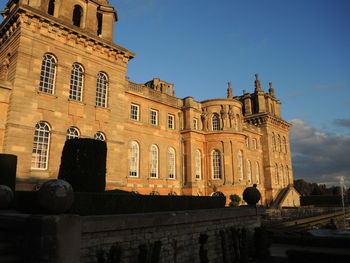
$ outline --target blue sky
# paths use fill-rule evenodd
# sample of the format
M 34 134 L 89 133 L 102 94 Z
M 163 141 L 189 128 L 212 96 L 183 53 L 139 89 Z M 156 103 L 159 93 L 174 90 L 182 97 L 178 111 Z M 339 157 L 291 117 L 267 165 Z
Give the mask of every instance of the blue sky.
M 115 26 L 115 42 L 138 54 L 129 64 L 128 75 L 132 81 L 140 83 L 157 77 L 174 84 L 177 97 L 193 96 L 197 101 L 226 96 L 227 81 L 231 80 L 235 95 L 241 95 L 244 89 L 252 93 L 254 86 L 254 74 L 258 72 L 265 92 L 268 88 L 268 82 L 272 81 L 276 95 L 282 102 L 282 115 L 284 119 L 295 124 L 291 131 L 291 146 L 293 153 L 294 178 L 302 178 L 315 182 L 335 184 L 338 176 L 345 176 L 350 186 L 350 142 L 350 0 L 343 0 L 212 0 L 109 0 L 110 4 L 116 7 L 119 19 Z M 316 172 L 312 167 L 319 166 L 320 159 L 329 159 L 328 166 Z M 336 147 L 330 154 L 327 142 L 333 146 L 339 142 L 340 137 L 342 147 Z M 342 164 L 338 163 L 345 154 L 349 154 Z M 318 143 L 319 148 L 312 152 L 308 152 Z M 301 136 L 309 136 L 310 142 Z M 311 141 L 321 135 L 317 142 Z M 310 160 L 310 155 L 318 158 Z M 0 8 L 5 5 L 1 0 Z

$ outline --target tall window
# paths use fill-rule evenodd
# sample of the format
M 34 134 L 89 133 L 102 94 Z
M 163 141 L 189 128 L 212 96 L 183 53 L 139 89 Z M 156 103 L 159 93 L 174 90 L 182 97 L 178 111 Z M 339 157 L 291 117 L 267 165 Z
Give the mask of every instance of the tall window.
M 193 120 L 193 129 L 196 130 L 198 129 L 198 120 L 199 119 L 195 118 Z
M 53 15 L 54 15 L 55 5 L 55 0 L 50 0 L 48 6 L 48 14 Z
M 256 183 L 259 184 L 260 184 L 260 172 L 259 163 L 257 162 L 255 162 L 255 169 Z
M 202 179 L 201 178 L 201 154 L 200 150 L 197 149 L 195 153 L 195 178 L 198 180 Z
M 175 157 L 175 151 L 171 146 L 170 148 L 169 146 L 167 155 L 168 159 L 168 178 L 171 179 L 175 179 L 176 160 Z
M 251 183 L 252 181 L 251 165 L 251 163 L 248 159 L 247 161 L 247 179 L 248 183 Z
M 139 106 L 134 104 L 131 104 L 130 109 L 130 119 L 133 120 L 139 120 Z
M 96 132 L 94 136 L 94 139 L 97 140 L 105 141 L 106 139 L 105 135 L 103 134 L 105 133 L 103 133 L 99 131 L 100 132 Z
M 68 127 L 66 138 L 66 140 L 77 138 L 79 138 L 80 134 L 79 130 L 75 127 L 70 127 L 69 129 Z
M 281 138 L 279 134 L 278 133 L 277 140 L 277 151 L 280 152 L 281 152 Z
M 158 111 L 154 110 L 150 110 L 150 123 L 153 125 L 157 125 L 158 123 Z
M 213 150 L 212 155 L 212 165 L 213 179 L 221 179 L 222 175 L 221 168 L 221 155 L 219 150 Z
M 103 107 L 107 107 L 107 97 L 108 83 L 108 79 L 106 74 L 102 72 L 99 72 L 97 76 L 96 91 L 96 106 Z
M 78 27 L 82 26 L 81 25 L 81 19 L 83 14 L 83 10 L 81 6 L 77 5 L 75 5 L 74 8 L 73 12 L 73 16 L 72 20 L 74 25 Z
M 150 151 L 150 177 L 153 178 L 157 178 L 158 176 L 158 147 L 156 145 L 152 145 Z
M 84 77 L 84 70 L 82 66 L 76 63 L 74 63 L 72 67 L 71 75 L 70 88 L 70 93 L 69 98 L 73 100 L 80 101 L 82 100 L 82 92 Z
M 132 141 L 130 145 L 130 161 L 129 176 L 132 177 L 138 177 L 139 165 L 139 146 L 137 142 L 136 141 Z
M 242 151 L 239 151 L 238 154 L 238 165 L 239 179 L 242 180 L 243 180 L 243 156 Z
M 279 175 L 278 166 L 279 165 L 275 164 L 275 183 L 278 184 L 279 184 Z
M 34 169 L 40 169 L 42 170 L 47 169 L 48 165 L 49 143 L 50 145 L 50 128 L 48 124 L 45 122 L 41 121 L 36 124 L 35 128 L 34 137 L 34 142 L 33 146 L 32 153 L 31 167 Z
M 276 151 L 276 138 L 274 133 L 272 133 L 272 145 L 273 151 Z
M 287 153 L 287 144 L 286 139 L 283 135 L 283 152 L 286 153 Z
M 54 56 L 50 54 L 45 54 L 43 58 L 41 69 L 40 82 L 39 91 L 44 93 L 53 94 L 54 92 L 54 85 L 56 73 L 57 62 Z
M 175 119 L 174 115 L 170 114 L 168 114 L 168 128 L 170 129 L 174 129 L 175 125 L 174 124 L 174 119 Z
M 219 130 L 220 130 L 220 119 L 219 115 L 215 113 L 212 118 L 212 128 L 214 131 Z
M 100 36 L 102 35 L 102 31 L 103 19 L 103 14 L 99 12 L 97 12 L 97 23 L 98 21 L 97 28 L 97 35 Z

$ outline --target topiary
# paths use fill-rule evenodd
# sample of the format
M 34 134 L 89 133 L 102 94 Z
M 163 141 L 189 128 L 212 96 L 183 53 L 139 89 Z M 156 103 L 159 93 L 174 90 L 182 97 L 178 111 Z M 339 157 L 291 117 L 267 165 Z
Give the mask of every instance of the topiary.
M 251 206 L 255 206 L 259 201 L 261 197 L 261 195 L 258 189 L 256 187 L 258 186 L 255 184 L 254 183 L 253 187 L 248 187 L 244 190 L 243 194 L 243 198 L 246 203 Z

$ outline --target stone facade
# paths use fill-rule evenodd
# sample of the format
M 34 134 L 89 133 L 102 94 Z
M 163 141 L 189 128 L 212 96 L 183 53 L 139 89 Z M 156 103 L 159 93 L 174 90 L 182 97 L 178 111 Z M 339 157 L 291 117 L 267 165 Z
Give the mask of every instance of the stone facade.
M 93 137 L 106 140 L 108 146 L 107 167 L 107 189 L 117 188 L 146 194 L 209 195 L 219 191 L 227 196 L 235 193 L 240 195 L 247 186 L 257 183 L 262 195 L 262 204 L 270 204 L 282 190 L 293 183 L 293 178 L 288 130 L 291 124 L 281 119 L 280 106 L 281 102 L 276 98 L 271 83 L 268 94 L 264 92 L 257 74 L 254 92 L 235 96 L 229 83 L 226 98 L 214 99 L 199 102 L 191 97 L 180 99 L 175 96 L 174 85 L 156 78 L 142 84 L 131 82 L 126 76 L 128 61 L 136 55 L 113 42 L 114 24 L 117 19 L 116 10 L 104 0 L 9 0 L 4 15 L 0 28 L 0 151 L 18 156 L 18 178 L 17 189 L 32 189 L 33 185 L 41 181 L 57 177 L 62 149 L 70 127 L 71 137 Z M 297 195 L 294 204 L 300 204 Z

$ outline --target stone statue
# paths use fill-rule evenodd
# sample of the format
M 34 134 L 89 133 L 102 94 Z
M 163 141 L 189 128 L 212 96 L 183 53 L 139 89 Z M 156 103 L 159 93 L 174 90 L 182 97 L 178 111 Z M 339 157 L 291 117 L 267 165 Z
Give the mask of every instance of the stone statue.
M 221 105 L 220 116 L 221 114 L 222 125 L 222 129 L 226 128 L 225 127 L 225 121 L 227 118 L 227 113 L 225 109 L 225 106 L 223 105 Z
M 229 81 L 228 84 L 227 94 L 227 98 L 232 99 L 233 97 L 233 91 L 231 85 L 231 81 Z
M 8 74 L 10 62 L 10 58 L 9 60 L 10 55 L 8 55 L 4 60 L 1 65 L 0 68 L 0 78 L 1 80 L 5 80 L 5 82 L 8 78 Z
M 272 82 L 269 82 L 269 92 L 270 96 L 274 97 L 275 96 L 274 92 L 274 88 L 272 86 Z
M 229 109 L 228 114 L 230 122 L 230 128 L 233 128 L 233 124 L 232 121 L 234 118 L 233 106 L 231 105 L 229 105 Z

